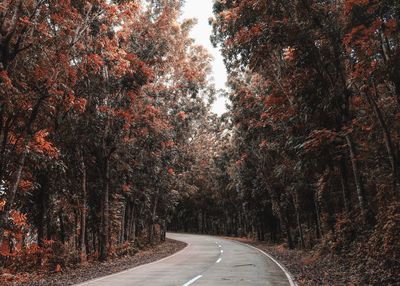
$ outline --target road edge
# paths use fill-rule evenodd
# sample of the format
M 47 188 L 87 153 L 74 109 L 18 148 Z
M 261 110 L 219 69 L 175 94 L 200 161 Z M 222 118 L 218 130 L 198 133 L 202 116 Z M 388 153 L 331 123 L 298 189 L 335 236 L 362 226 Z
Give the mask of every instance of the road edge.
M 190 246 L 190 243 L 182 242 L 184 241 L 178 241 L 181 242 L 186 243 L 186 246 L 180 250 L 170 255 L 165 257 L 158 260 L 143 264 L 137 266 L 118 272 L 108 275 L 96 278 L 83 282 L 76 284 L 71 285 L 73 286 L 82 286 L 87 285 L 94 282 L 100 281 L 104 279 L 122 274 L 126 273 L 130 271 L 160 262 L 171 258 L 179 254 L 185 250 Z
M 231 241 L 235 241 L 233 242 L 244 245 L 254 249 L 258 251 L 266 256 L 271 260 L 283 271 L 287 278 L 289 282 L 290 286 L 298 286 L 294 279 L 292 274 L 287 270 L 285 266 L 284 266 L 277 260 L 271 255 L 260 249 L 252 245 L 238 241 L 234 240 Z

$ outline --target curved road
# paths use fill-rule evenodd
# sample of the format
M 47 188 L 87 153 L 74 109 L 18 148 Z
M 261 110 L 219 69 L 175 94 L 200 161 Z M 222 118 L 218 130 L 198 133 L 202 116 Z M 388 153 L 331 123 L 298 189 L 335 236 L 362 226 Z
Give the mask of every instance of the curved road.
M 77 285 L 80 286 L 151 286 L 192 286 L 247 285 L 251 286 L 266 285 L 282 286 L 292 285 L 284 272 L 277 264 L 264 254 L 258 250 L 247 245 L 216 237 L 200 235 L 180 234 L 175 234 L 169 233 L 167 237 L 188 243 L 187 247 L 181 251 L 171 256 L 155 262 L 137 267 L 126 271 L 90 281 Z

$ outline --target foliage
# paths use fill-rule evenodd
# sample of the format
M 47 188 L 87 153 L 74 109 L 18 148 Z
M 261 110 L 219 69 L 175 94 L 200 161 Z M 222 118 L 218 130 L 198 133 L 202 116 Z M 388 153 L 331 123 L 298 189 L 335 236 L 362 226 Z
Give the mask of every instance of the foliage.
M 399 211 L 395 206 L 399 199 L 399 94 L 400 43 L 399 38 L 399 4 L 395 1 L 335 1 L 217 0 L 214 5 L 213 42 L 221 47 L 229 73 L 231 125 L 228 132 L 231 136 L 228 143 L 219 137 L 214 144 L 225 150 L 213 158 L 224 158 L 222 162 L 214 161 L 208 165 L 214 183 L 201 184 L 197 189 L 209 200 L 195 207 L 201 210 L 201 215 L 194 213 L 185 220 L 191 221 L 192 231 L 252 236 L 273 242 L 284 242 L 289 248 L 318 249 L 321 253 L 342 255 L 357 271 L 363 284 L 392 284 L 399 278 L 393 265 L 399 254 L 395 223 Z M 201 195 L 197 194 L 181 212 L 191 209 Z M 227 210 L 224 220 L 219 218 Z
M 184 190 L 181 178 L 192 162 L 186 160 L 190 152 L 185 145 L 188 135 L 208 111 L 209 104 L 202 97 L 212 100 L 214 89 L 206 80 L 209 70 L 209 56 L 203 48 L 195 45 L 189 37 L 192 20 L 179 21 L 181 1 L 31 1 L 10 0 L 0 3 L 0 180 L 1 184 L 0 219 L 1 262 L 8 270 L 25 271 L 37 268 L 43 271 L 59 271 L 71 265 L 95 259 L 105 260 L 116 255 L 133 254 L 144 244 L 152 244 L 165 239 L 165 228 L 169 213 Z

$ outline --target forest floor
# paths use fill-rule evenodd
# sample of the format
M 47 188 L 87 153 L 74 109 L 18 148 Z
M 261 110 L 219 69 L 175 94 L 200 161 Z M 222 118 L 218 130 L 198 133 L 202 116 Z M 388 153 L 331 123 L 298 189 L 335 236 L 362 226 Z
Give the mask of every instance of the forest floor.
M 246 238 L 239 238 L 225 237 L 228 239 L 234 240 L 252 245 L 264 251 L 269 254 L 282 264 L 292 275 L 296 283 L 300 286 L 331 285 L 360 285 L 359 276 L 356 269 L 353 269 L 345 259 L 341 257 L 332 255 L 321 255 L 319 251 L 293 250 L 289 249 L 284 245 L 275 245 L 270 243 L 257 241 Z
M 126 256 L 118 258 L 105 262 L 96 262 L 85 265 L 77 265 L 75 268 L 65 269 L 59 273 L 24 273 L 16 276 L 4 274 L 0 276 L 0 285 L 5 286 L 61 286 L 72 285 L 100 277 L 123 271 L 137 266 L 153 262 L 169 256 L 185 247 L 186 243 L 169 239 L 165 242 L 153 247 L 147 247 L 132 256 Z

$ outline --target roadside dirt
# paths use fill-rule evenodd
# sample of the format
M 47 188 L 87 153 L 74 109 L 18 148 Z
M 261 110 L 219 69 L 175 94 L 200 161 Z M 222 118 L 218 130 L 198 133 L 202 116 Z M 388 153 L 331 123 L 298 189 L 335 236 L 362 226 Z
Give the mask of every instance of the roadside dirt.
M 186 245 L 185 243 L 169 239 L 168 239 L 163 243 L 151 248 L 147 248 L 132 256 L 127 256 L 102 263 L 96 262 L 70 269 L 66 269 L 59 273 L 42 274 L 38 273 L 25 273 L 17 276 L 9 275 L 2 275 L 0 278 L 0 285 L 5 286 L 60 286 L 73 285 L 104 276 L 119 272 L 141 265 L 156 261 L 171 255 L 183 249 Z

